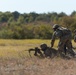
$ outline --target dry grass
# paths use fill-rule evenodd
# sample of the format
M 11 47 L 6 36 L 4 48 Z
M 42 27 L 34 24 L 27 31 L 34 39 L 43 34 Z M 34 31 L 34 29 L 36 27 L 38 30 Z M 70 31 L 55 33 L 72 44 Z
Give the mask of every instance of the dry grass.
M 0 40 L 0 57 L 4 58 L 8 57 L 7 58 L 11 57 L 12 59 L 12 57 L 15 58 L 20 58 L 21 56 L 21 58 L 29 55 L 27 50 L 31 48 L 33 48 L 37 46 L 38 47 L 39 47 L 41 43 L 45 43 L 49 45 L 47 46 L 50 46 L 50 40 L 40 40 L 34 39 L 32 40 L 28 39 L 30 40 L 26 39 L 28 40 Z M 25 52 L 25 50 L 26 50 L 26 51 Z
M 76 59 L 74 59 L 74 58 L 69 60 L 65 59 L 58 58 L 48 59 L 49 58 L 42 59 L 34 57 L 34 58 L 25 57 L 24 59 L 8 59 L 2 60 L 1 58 L 0 63 L 0 75 L 76 75 Z
M 28 50 L 29 48 L 33 48 L 37 46 L 38 46 L 38 48 L 41 43 L 45 43 L 49 45 L 47 46 L 50 46 L 50 40 L 39 40 L 35 39 L 33 40 L 0 40 L 0 75 L 76 75 L 76 58 L 68 59 L 70 60 L 66 59 L 59 58 L 57 57 L 56 59 L 56 57 L 52 59 L 50 58 L 40 58 L 36 57 L 30 58 L 28 52 L 23 50 Z M 58 40 L 55 42 L 55 46 L 54 46 L 56 49 L 57 45 Z M 75 46 L 76 45 L 73 41 L 73 45 Z

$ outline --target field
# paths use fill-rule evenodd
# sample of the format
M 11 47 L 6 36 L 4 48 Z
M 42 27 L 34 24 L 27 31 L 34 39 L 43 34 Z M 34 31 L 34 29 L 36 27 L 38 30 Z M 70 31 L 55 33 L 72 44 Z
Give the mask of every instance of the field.
M 0 75 L 76 75 L 76 58 L 69 59 L 68 61 L 68 59 L 56 58 L 50 59 L 52 58 L 41 58 L 33 56 L 33 52 L 32 54 L 32 58 L 30 57 L 28 52 L 27 50 L 31 48 L 33 48 L 37 46 L 38 47 L 41 45 L 39 44 L 46 43 L 49 47 L 50 45 L 50 41 L 52 40 L 40 40 L 36 39 L 32 40 L 29 39 L 25 40 L 5 40 L 1 39 L 0 42 Z M 54 47 L 57 48 L 58 39 L 55 43 Z M 76 44 L 72 41 L 73 42 L 73 46 L 76 46 Z

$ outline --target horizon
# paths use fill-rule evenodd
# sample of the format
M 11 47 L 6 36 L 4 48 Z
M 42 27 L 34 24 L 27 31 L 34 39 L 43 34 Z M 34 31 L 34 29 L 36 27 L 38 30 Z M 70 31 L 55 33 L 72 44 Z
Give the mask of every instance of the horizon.
M 69 15 L 73 14 L 71 13 L 75 11 L 76 12 L 75 10 L 73 11 L 69 14 L 68 14 L 64 12 L 60 12 L 60 13 L 53 11 L 54 12 L 48 12 L 44 13 L 46 12 L 38 13 L 33 11 L 31 12 L 24 12 L 22 13 L 18 11 L 0 11 L 0 12 L 4 13 L 8 12 L 12 13 L 13 12 L 17 12 L 21 14 L 26 14 L 24 13 L 28 14 L 32 13 L 43 14 L 54 13 L 58 13 L 56 14 L 64 13 L 69 16 Z
M 59 13 L 63 12 L 68 15 L 69 15 L 74 11 L 76 11 L 76 7 L 75 9 L 76 5 L 76 1 L 74 0 L 69 0 L 65 1 L 57 0 L 58 1 L 54 0 L 53 1 L 51 0 L 44 0 L 46 1 L 42 0 L 43 1 L 37 0 L 39 1 L 34 0 L 30 1 L 31 0 L 22 0 L 18 1 L 12 0 L 14 1 L 8 0 L 3 1 L 5 0 L 1 1 L 0 2 L 0 8 L 1 6 L 0 11 L 3 12 L 9 12 L 7 11 L 11 12 L 18 11 L 16 12 L 23 13 L 29 13 L 33 12 L 41 14 L 39 13 L 50 13 L 55 12 L 59 14 Z

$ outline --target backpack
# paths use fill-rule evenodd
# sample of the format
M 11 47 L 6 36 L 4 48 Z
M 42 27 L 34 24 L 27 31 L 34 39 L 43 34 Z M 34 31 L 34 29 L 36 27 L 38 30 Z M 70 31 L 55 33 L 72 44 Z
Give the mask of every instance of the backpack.
M 71 35 L 71 31 L 69 29 L 62 27 L 60 27 L 59 30 L 62 31 L 62 35 L 64 36 L 65 35 Z

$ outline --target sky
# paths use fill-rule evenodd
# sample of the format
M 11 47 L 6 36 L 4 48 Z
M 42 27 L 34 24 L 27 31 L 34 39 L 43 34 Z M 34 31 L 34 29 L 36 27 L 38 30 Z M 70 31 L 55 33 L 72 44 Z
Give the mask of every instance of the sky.
M 72 13 L 74 11 L 76 11 L 76 0 L 0 0 L 0 11 L 4 12 L 8 11 L 12 12 L 17 11 L 21 13 L 28 13 L 32 12 L 41 13 L 46 13 L 51 12 L 49 13 L 54 12 L 61 13 L 62 12 L 66 13 L 68 15 Z

